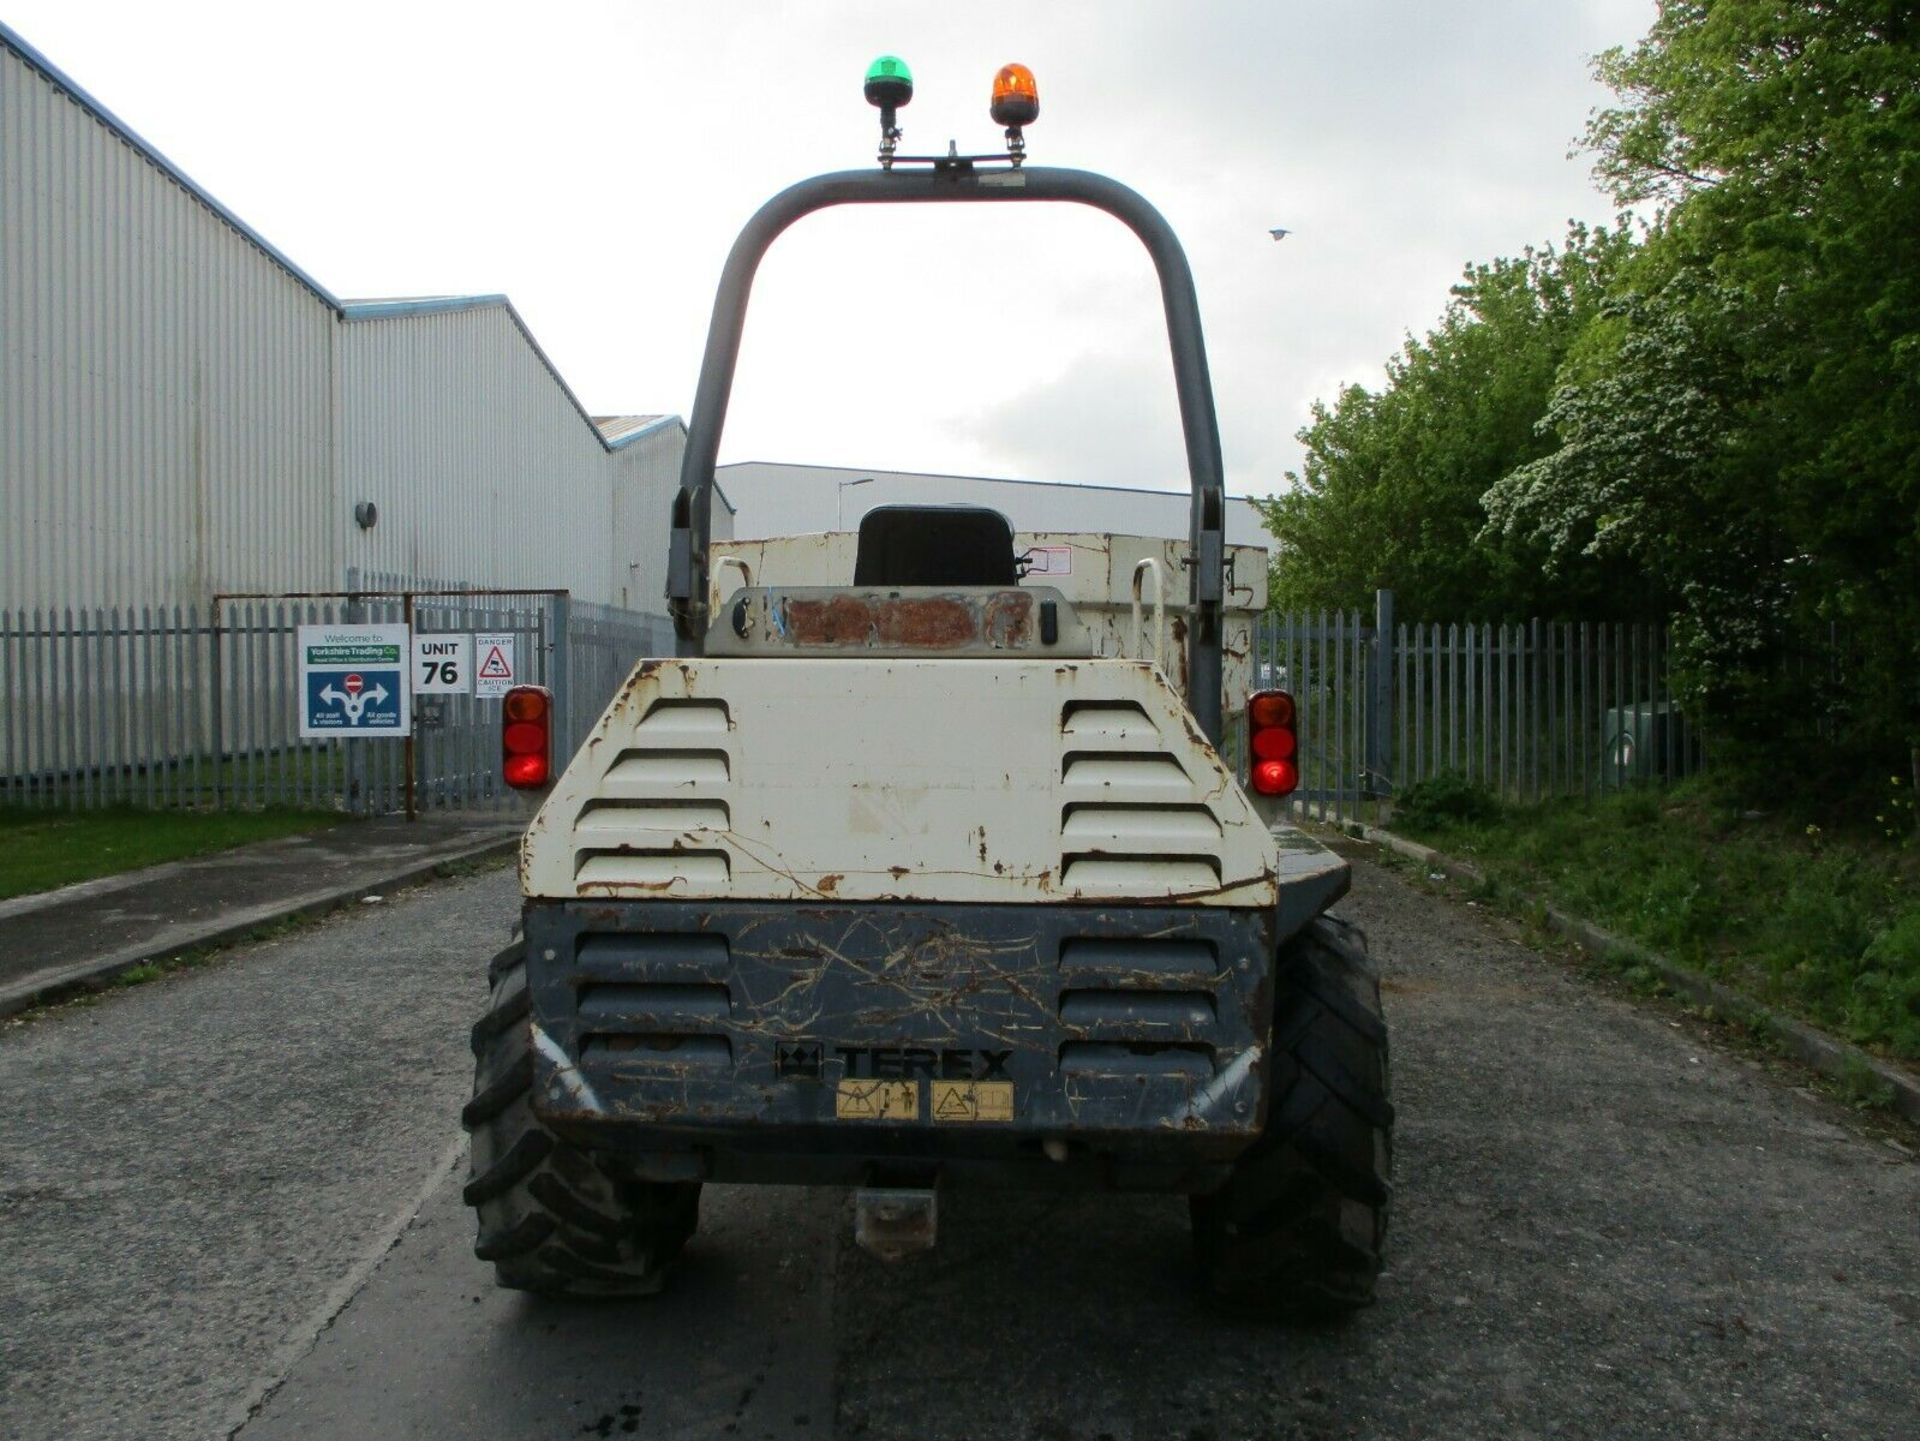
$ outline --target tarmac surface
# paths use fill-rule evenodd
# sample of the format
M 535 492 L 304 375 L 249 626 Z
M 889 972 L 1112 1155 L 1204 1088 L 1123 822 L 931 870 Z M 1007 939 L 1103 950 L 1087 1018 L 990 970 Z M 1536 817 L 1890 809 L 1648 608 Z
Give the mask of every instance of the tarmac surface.
M 367 893 L 414 883 L 456 866 L 511 853 L 525 822 L 520 818 L 439 815 L 410 822 L 397 818 L 379 818 L 80 883 L 51 892 L 0 901 L 0 1017 L 98 985 L 138 965 L 238 939 L 269 924 L 354 903 Z
M 466 1030 L 484 999 L 483 967 L 514 921 L 518 896 L 506 867 L 364 904 L 161 980 L 0 1025 L 0 1433 L 38 1437 L 572 1438 L 581 1436 L 1233 1441 L 1242 1437 L 1895 1438 L 1916 1435 L 1920 1381 L 1920 1163 L 1837 1107 L 1666 1015 L 1610 994 L 1513 942 L 1496 922 L 1362 864 L 1344 912 L 1369 929 L 1394 1033 L 1399 1193 L 1379 1303 L 1344 1326 L 1298 1330 L 1220 1320 L 1191 1289 L 1184 1203 L 1168 1197 L 945 1195 L 937 1251 L 888 1268 L 852 1248 L 846 1192 L 708 1187 L 700 1231 L 666 1295 L 639 1303 L 559 1304 L 499 1291 L 472 1252 L 457 1115 L 470 1083 Z

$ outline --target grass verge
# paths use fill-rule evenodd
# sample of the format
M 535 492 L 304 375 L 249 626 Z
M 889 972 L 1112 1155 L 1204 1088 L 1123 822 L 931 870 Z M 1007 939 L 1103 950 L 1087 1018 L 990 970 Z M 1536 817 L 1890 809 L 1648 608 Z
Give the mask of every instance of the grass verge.
M 1396 832 L 1478 864 L 1496 885 L 1525 890 L 1773 1006 L 1886 1056 L 1920 1062 L 1920 852 L 1909 838 L 1835 837 L 1782 816 L 1737 808 L 1706 777 L 1662 791 L 1643 790 L 1523 808 L 1503 807 L 1454 783 L 1432 800 L 1410 792 L 1390 826 Z
M 347 820 L 334 812 L 286 808 L 227 812 L 151 811 L 130 807 L 55 812 L 17 807 L 0 807 L 0 900 L 161 863 L 204 855 L 259 841 L 322 829 Z

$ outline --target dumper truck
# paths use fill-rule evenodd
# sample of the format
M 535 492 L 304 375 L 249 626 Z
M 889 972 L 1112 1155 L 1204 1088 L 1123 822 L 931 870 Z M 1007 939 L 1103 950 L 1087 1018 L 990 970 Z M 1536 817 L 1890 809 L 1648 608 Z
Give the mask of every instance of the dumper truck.
M 1175 233 L 1139 194 L 1099 174 L 1027 164 L 1024 129 L 1039 112 L 1031 73 L 1011 65 L 995 81 L 992 112 L 1008 143 L 992 155 L 900 155 L 897 111 L 912 95 L 907 67 L 887 56 L 868 73 L 866 95 L 881 111 L 880 166 L 804 179 L 761 207 L 730 252 L 714 307 L 670 529 L 668 596 L 676 654 L 639 661 L 571 757 L 558 756 L 551 696 L 522 686 L 503 700 L 503 774 L 536 805 L 520 850 L 521 930 L 489 968 L 490 999 L 472 1031 L 476 1081 L 466 1109 L 478 1253 L 506 1287 L 577 1297 L 655 1292 L 695 1229 L 703 1183 L 796 1183 L 849 1190 L 855 1240 L 876 1255 L 899 1259 L 937 1242 L 939 1192 L 954 1187 L 1046 1187 L 1188 1196 L 1199 1282 L 1229 1307 L 1282 1316 L 1344 1310 L 1372 1299 L 1390 1208 L 1393 1113 L 1380 991 L 1361 932 L 1328 913 L 1348 887 L 1348 864 L 1286 821 L 1299 774 L 1295 698 L 1252 685 L 1252 622 L 1265 602 L 1265 552 L 1226 544 L 1220 448 L 1193 279 Z M 769 245 L 794 222 L 831 205 L 1041 204 L 1089 205 L 1131 228 L 1156 264 L 1170 341 L 1192 504 L 1185 538 L 1018 532 L 996 511 L 961 505 L 884 505 L 848 532 L 724 544 L 710 530 L 715 466 L 754 273 Z

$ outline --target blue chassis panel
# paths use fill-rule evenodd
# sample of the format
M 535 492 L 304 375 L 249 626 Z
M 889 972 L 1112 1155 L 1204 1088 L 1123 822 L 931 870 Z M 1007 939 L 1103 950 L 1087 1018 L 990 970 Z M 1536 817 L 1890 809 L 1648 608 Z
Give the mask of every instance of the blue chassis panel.
M 1136 1184 L 1186 1190 L 1211 1183 L 1262 1127 L 1278 913 L 1208 907 L 686 903 L 657 901 L 528 902 L 525 929 L 535 1042 L 535 1108 L 557 1131 L 628 1156 L 647 1177 L 859 1182 L 887 1167 L 1004 1174 L 1008 1163 L 1032 1183 Z M 936 1082 L 956 1078 L 1011 1082 L 1013 1120 L 946 1123 L 930 1115 Z M 915 1115 L 867 1121 L 837 1116 L 836 1095 L 845 1080 L 917 1080 Z M 1042 1140 L 1069 1142 L 1070 1165 L 1042 1160 Z

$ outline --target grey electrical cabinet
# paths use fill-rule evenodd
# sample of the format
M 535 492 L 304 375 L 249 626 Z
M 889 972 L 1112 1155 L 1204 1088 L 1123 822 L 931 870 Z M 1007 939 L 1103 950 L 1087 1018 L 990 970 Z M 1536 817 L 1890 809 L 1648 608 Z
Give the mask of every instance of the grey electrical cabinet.
M 1603 782 L 1611 785 L 1684 775 L 1690 770 L 1688 737 L 1684 717 L 1668 702 L 1641 701 L 1607 709 L 1603 714 L 1601 765 Z

